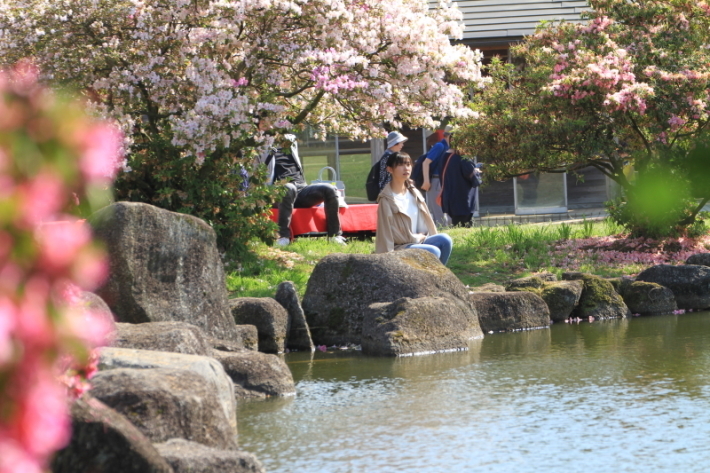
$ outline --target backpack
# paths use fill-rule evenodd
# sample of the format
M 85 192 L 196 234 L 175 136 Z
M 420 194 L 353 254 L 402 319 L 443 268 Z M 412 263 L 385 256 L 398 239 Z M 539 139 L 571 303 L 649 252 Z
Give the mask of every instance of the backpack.
M 413 166 L 410 178 L 414 183 L 414 184 L 417 189 L 421 189 L 424 182 L 423 171 L 423 163 L 428 153 L 426 153 L 417 158 L 417 159 Z
M 367 197 L 369 201 L 376 201 L 378 196 L 380 192 L 379 182 L 380 172 L 380 161 L 378 160 L 372 167 L 367 177 L 365 188 L 366 188 Z

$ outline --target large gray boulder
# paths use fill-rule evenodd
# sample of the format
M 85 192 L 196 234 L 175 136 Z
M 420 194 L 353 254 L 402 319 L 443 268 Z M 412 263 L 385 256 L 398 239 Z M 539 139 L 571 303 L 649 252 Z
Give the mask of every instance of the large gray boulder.
M 545 284 L 541 291 L 540 295 L 548 306 L 550 313 L 550 319 L 554 322 L 560 322 L 568 319 L 579 302 L 583 289 L 583 281 L 558 281 L 556 282 L 549 282 Z
M 233 383 L 219 362 L 211 357 L 164 352 L 121 348 L 106 347 L 101 349 L 99 363 L 99 370 L 106 370 L 124 368 L 149 369 L 154 368 L 166 368 L 190 370 L 203 377 L 205 385 L 215 392 L 227 419 L 232 427 L 236 430 L 236 402 Z
M 51 465 L 51 472 L 56 473 L 96 472 L 107 473 L 173 473 L 173 469 L 155 448 L 149 439 L 125 417 L 89 395 L 86 394 L 72 404 L 71 411 L 72 434 L 69 444 L 55 455 Z
M 583 274 L 579 280 L 583 281 L 584 287 L 580 300 L 575 310 L 574 315 L 582 318 L 594 317 L 596 319 L 623 318 L 632 315 L 623 299 L 616 291 L 611 282 L 600 277 L 587 274 Z
M 289 315 L 285 308 L 273 298 L 265 298 L 247 297 L 243 298 L 231 299 L 229 302 L 231 313 L 236 323 L 242 325 L 252 325 L 257 327 L 259 352 L 279 354 L 285 352 Z
M 404 297 L 412 299 L 424 297 L 438 297 L 462 301 L 475 315 L 475 308 L 468 298 L 468 290 L 455 275 L 432 254 L 424 250 L 408 249 L 388 253 L 367 255 L 357 254 L 330 254 L 319 260 L 310 277 L 302 304 L 315 344 L 335 345 L 360 344 L 363 318 L 371 303 L 391 302 Z
M 705 309 L 710 308 L 710 267 L 703 265 L 657 265 L 643 271 L 636 277 L 636 281 L 642 281 L 656 283 L 668 288 L 673 292 L 678 308 L 683 309 Z
M 254 455 L 245 451 L 233 450 L 225 450 L 209 447 L 182 439 L 172 439 L 164 443 L 156 444 L 155 448 L 173 468 L 174 473 L 265 473 L 265 469 Z
M 274 299 L 285 308 L 288 314 L 288 324 L 286 346 L 289 350 L 306 351 L 315 351 L 315 347 L 313 343 L 308 325 L 302 308 L 299 299 L 295 285 L 290 281 L 283 281 L 278 287 Z
M 195 325 L 182 322 L 151 322 L 149 323 L 137 324 L 121 323 L 117 324 L 117 335 L 112 345 L 116 347 L 171 352 L 203 356 L 209 356 L 211 352 L 211 346 L 203 331 Z
M 550 326 L 550 314 L 548 306 L 541 297 L 531 292 L 523 291 L 515 292 L 493 293 L 476 292 L 469 295 L 471 301 L 475 304 L 481 328 L 485 332 L 494 332 L 541 328 Z
M 108 281 L 96 292 L 105 300 L 120 322 L 138 323 L 164 321 L 180 321 L 195 324 L 215 339 L 236 340 L 234 319 L 230 316 L 223 266 L 217 250 L 215 232 L 206 222 L 192 216 L 167 211 L 147 204 L 119 202 L 100 210 L 89 218 L 97 238 L 104 242 L 109 256 L 110 268 Z
M 213 349 L 212 356 L 222 364 L 226 373 L 230 376 L 234 384 L 236 398 L 265 398 L 275 396 L 290 396 L 296 393 L 294 380 L 291 372 L 283 359 L 276 355 L 244 350 L 240 352 L 225 352 Z
M 228 420 L 214 390 L 207 384 L 202 376 L 192 371 L 166 368 L 142 369 L 128 369 L 124 368 L 99 372 L 92 379 L 92 395 L 127 418 L 154 443 L 164 442 L 172 438 L 180 438 L 222 449 L 233 449 L 237 447 L 236 437 L 237 433 Z
M 633 314 L 646 315 L 668 314 L 677 309 L 676 301 L 673 292 L 668 288 L 655 283 L 640 281 L 634 281 L 625 288 L 622 296 L 629 309 Z
M 430 353 L 468 349 L 469 341 L 483 336 L 476 314 L 469 305 L 458 299 L 434 298 L 402 298 L 393 302 L 371 304 L 362 321 L 362 352 L 367 355 L 388 356 L 398 356 Z
M 239 340 L 238 342 L 221 340 L 210 338 L 209 339 L 212 348 L 225 351 L 241 351 L 245 349 L 254 351 L 258 351 L 258 332 L 255 325 L 236 325 Z

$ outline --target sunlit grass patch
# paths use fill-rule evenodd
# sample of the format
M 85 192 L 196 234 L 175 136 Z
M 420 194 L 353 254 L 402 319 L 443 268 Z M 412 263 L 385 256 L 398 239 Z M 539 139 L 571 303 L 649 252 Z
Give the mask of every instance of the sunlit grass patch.
M 609 220 L 584 220 L 580 221 L 495 227 L 459 228 L 444 229 L 454 240 L 454 248 L 448 267 L 463 283 L 472 287 L 490 283 L 503 284 L 512 279 L 547 272 L 561 276 L 564 271 L 582 271 L 605 277 L 633 275 L 655 264 L 681 264 L 691 254 L 709 251 L 710 237 L 664 239 L 666 240 L 630 239 L 620 232 L 620 227 Z M 279 283 L 288 280 L 294 282 L 301 296 L 305 293 L 307 282 L 316 263 L 330 253 L 370 254 L 374 252 L 374 240 L 350 240 L 347 246 L 337 245 L 324 238 L 299 238 L 286 248 L 272 248 L 260 243 L 252 246 L 255 258 L 238 266 L 227 266 L 227 284 L 231 297 L 273 297 Z

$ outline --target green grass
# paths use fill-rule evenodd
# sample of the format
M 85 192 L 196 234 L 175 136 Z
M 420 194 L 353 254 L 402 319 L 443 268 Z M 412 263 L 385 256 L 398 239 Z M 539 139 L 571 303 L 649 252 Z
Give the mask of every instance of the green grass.
M 619 227 L 607 221 L 585 220 L 579 223 L 561 223 L 518 225 L 510 225 L 502 227 L 457 228 L 444 230 L 454 239 L 454 248 L 448 267 L 466 285 L 477 286 L 487 283 L 503 284 L 512 278 L 522 277 L 545 271 L 559 275 L 570 268 L 559 265 L 563 256 L 552 250 L 565 241 L 577 238 L 600 237 L 619 233 Z M 351 240 L 346 247 L 329 242 L 324 238 L 297 238 L 294 243 L 284 249 L 268 247 L 261 243 L 253 244 L 252 249 L 255 259 L 238 264 L 227 265 L 227 284 L 231 297 L 273 297 L 278 283 L 288 280 L 294 282 L 301 296 L 304 294 L 309 276 L 317 262 L 326 255 L 334 252 L 362 254 L 374 253 L 374 241 Z M 607 264 L 596 263 L 594 255 L 579 254 L 578 269 L 603 276 L 617 276 L 639 272 L 639 266 L 612 267 Z

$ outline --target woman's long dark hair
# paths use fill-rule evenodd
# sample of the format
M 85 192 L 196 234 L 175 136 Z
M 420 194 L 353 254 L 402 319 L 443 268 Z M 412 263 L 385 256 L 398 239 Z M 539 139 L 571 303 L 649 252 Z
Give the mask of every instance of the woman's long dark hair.
M 405 164 L 408 162 L 413 165 L 412 159 L 408 153 L 404 152 L 399 152 L 395 153 L 391 153 L 387 160 L 386 165 L 388 167 L 394 168 L 400 165 Z

